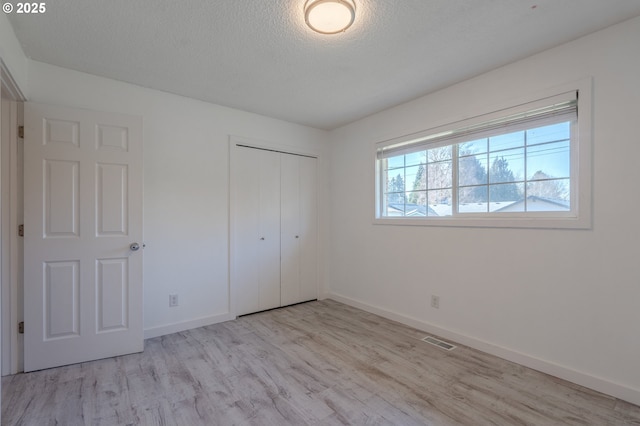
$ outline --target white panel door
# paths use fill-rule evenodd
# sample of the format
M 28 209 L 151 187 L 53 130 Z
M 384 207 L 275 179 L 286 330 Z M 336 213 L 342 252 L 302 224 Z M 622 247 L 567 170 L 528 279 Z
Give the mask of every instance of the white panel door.
M 282 210 L 281 219 L 282 228 L 281 235 L 281 245 L 282 249 L 281 258 L 281 297 L 283 306 L 296 303 L 317 299 L 317 217 L 316 158 L 286 154 L 281 154 L 281 190 L 281 206 Z
M 236 315 L 241 315 L 281 306 L 280 304 L 280 155 L 274 152 L 237 146 L 235 154 L 234 169 L 234 244 L 234 280 L 236 299 Z
M 24 178 L 25 238 L 24 242 L 25 372 L 135 352 L 143 351 L 142 296 L 142 249 L 130 248 L 135 243 L 142 248 L 142 122 L 140 117 L 25 103 L 25 167 Z

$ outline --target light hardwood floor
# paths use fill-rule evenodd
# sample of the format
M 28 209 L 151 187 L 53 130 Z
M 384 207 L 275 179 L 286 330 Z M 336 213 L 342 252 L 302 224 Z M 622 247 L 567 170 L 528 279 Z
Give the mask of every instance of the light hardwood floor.
M 299 305 L 244 317 L 237 320 L 148 340 L 143 353 L 6 377 L 2 381 L 2 425 L 9 425 L 284 425 L 563 425 L 640 425 L 640 407 L 604 395 L 463 346 L 448 352 L 421 341 L 425 333 L 330 300 Z

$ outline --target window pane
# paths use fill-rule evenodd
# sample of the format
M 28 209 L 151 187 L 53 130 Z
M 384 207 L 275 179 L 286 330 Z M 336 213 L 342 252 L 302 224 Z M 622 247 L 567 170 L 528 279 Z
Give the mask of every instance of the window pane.
M 427 202 L 426 191 L 421 191 L 413 192 L 407 192 L 407 202 L 405 205 L 405 216 L 412 217 L 423 217 L 427 215 Z
M 490 154 L 489 163 L 491 165 L 489 173 L 489 179 L 490 183 L 514 182 L 523 180 L 524 172 L 524 148 L 514 149 Z
M 407 204 L 409 204 L 419 206 L 426 206 L 427 202 L 427 192 L 425 191 L 409 191 L 411 192 L 407 192 Z M 426 211 L 426 208 L 423 210 Z
M 450 160 L 452 157 L 452 145 L 448 145 L 450 146 L 445 146 L 428 150 L 427 153 L 428 161 L 429 163 L 447 160 Z
M 383 215 L 393 217 L 404 216 L 404 209 L 403 194 L 385 194 L 384 197 L 384 205 L 386 205 L 386 212 L 383 212 Z
M 420 151 L 409 154 L 405 154 L 405 166 L 409 166 L 427 163 L 426 162 L 426 151 Z
M 387 158 L 387 169 L 397 168 L 400 167 L 404 167 L 404 155 L 399 155 L 401 156 L 396 156 Z
M 459 155 L 461 156 L 465 155 L 469 155 L 486 152 L 488 151 L 487 146 L 487 141 L 489 141 L 486 138 L 462 143 L 459 144 Z
M 490 211 L 497 211 L 503 209 L 508 206 L 513 206 L 513 208 L 508 211 L 524 211 L 524 183 L 508 183 L 504 184 L 490 185 L 489 192 Z M 519 207 L 514 205 L 519 204 Z
M 387 171 L 387 192 L 386 197 L 387 205 L 394 210 L 394 216 L 402 216 L 402 214 L 397 214 L 396 210 L 404 213 L 404 204 L 406 200 L 404 180 L 404 169 L 396 169 Z
M 428 164 L 428 171 L 427 175 L 428 189 L 451 188 L 452 186 L 452 161 L 445 161 L 436 163 Z
M 459 193 L 459 198 L 458 213 L 484 213 L 488 212 L 488 201 L 487 186 L 460 188 Z
M 533 145 L 548 142 L 552 142 L 570 139 L 570 122 L 565 122 L 532 129 L 526 131 L 527 145 Z
M 424 166 L 413 166 L 405 168 L 405 190 L 410 191 L 416 189 L 426 189 L 424 188 L 415 188 L 416 184 L 420 185 L 420 180 L 422 180 L 424 175 Z M 422 176 L 419 175 L 422 174 Z
M 553 178 L 566 178 L 570 177 L 570 141 L 564 141 L 562 142 L 545 144 L 527 147 L 527 180 L 535 180 Z
M 496 201 L 494 198 L 489 204 L 489 211 L 493 213 L 500 213 L 521 212 L 525 212 L 525 203 L 524 196 L 522 196 L 516 200 L 504 201 Z M 496 185 L 496 188 L 490 188 L 489 193 L 492 189 L 495 193 L 499 193 L 503 190 L 497 187 L 504 186 L 513 185 L 517 186 L 517 191 L 522 194 L 524 194 L 524 183 L 517 183 L 519 184 Z
M 404 174 L 405 169 L 396 169 L 394 170 L 389 170 L 387 173 L 387 192 L 393 192 L 402 193 L 405 191 Z
M 428 216 L 452 216 L 452 189 L 442 189 L 440 190 L 428 191 L 428 208 L 427 212 Z
M 405 193 L 390 193 L 386 194 L 388 204 L 404 204 L 405 200 Z
M 423 190 L 427 189 L 426 171 L 425 170 L 426 165 L 407 167 L 406 178 L 406 190 L 410 191 Z
M 568 210 L 570 206 L 570 179 L 553 179 L 549 180 L 529 182 L 527 185 L 527 190 L 528 202 L 532 197 L 554 202 L 560 206 L 563 210 Z M 556 212 L 557 209 L 551 210 Z M 533 211 L 540 211 L 537 205 L 538 210 Z
M 524 140 L 525 131 L 519 131 L 511 133 L 492 137 L 489 138 L 489 150 L 494 151 L 506 149 L 515 148 L 524 146 Z
M 482 184 L 487 183 L 487 154 L 478 155 L 459 158 L 458 175 L 458 185 L 462 186 Z

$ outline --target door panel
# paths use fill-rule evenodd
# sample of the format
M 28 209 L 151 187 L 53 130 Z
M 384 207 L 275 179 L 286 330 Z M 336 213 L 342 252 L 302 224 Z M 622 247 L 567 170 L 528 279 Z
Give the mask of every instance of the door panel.
M 80 303 L 79 299 L 80 289 L 80 278 L 79 274 L 80 266 L 78 261 L 63 261 L 61 262 L 45 262 L 44 293 L 45 304 L 44 327 L 46 331 L 45 340 L 61 338 L 79 335 L 79 323 Z
M 282 305 L 287 305 L 317 299 L 317 218 L 316 159 L 297 155 L 282 154 L 282 169 L 281 173 L 282 201 L 282 258 L 281 262 L 282 276 L 281 291 Z
M 235 152 L 234 183 L 234 277 L 236 300 L 236 316 L 268 309 L 280 306 L 280 264 L 279 260 L 280 248 L 279 238 L 280 230 L 280 208 L 279 203 L 280 191 L 279 187 L 280 169 L 279 157 L 276 153 L 243 147 L 238 147 Z
M 73 161 L 45 160 L 44 165 L 44 191 L 45 203 L 44 207 L 45 233 L 45 238 L 68 237 L 79 237 L 79 162 Z
M 259 245 L 259 282 L 260 310 L 270 309 L 281 306 L 280 287 L 280 164 L 280 154 L 269 151 L 260 151 L 260 174 L 259 181 L 260 191 L 259 220 L 260 234 L 257 240 Z
M 129 146 L 129 135 L 128 128 L 124 127 L 99 124 L 97 127 L 98 134 L 97 141 L 97 149 L 100 151 L 123 152 L 128 152 Z
M 80 148 L 79 141 L 79 133 L 80 123 L 75 121 L 68 121 L 44 117 L 43 120 L 45 128 L 45 133 L 42 141 L 43 145 L 53 145 L 66 146 L 69 148 Z
M 129 273 L 129 263 L 127 258 L 120 258 L 116 259 L 97 259 L 97 277 L 96 284 L 97 288 L 96 307 L 98 321 L 97 328 L 97 333 L 116 330 L 125 330 L 128 326 L 128 311 L 127 307 L 129 303 L 129 285 L 128 281 Z
M 300 193 L 301 189 L 300 176 L 300 156 L 281 154 L 281 222 L 282 226 L 281 233 L 281 297 L 282 305 L 289 305 L 302 301 L 300 291 L 300 254 L 299 250 L 300 244 Z
M 96 165 L 97 170 L 96 188 L 95 192 L 96 196 L 97 212 L 97 235 L 101 237 L 119 235 L 124 236 L 127 234 L 128 222 L 128 203 L 127 189 L 129 185 L 128 178 L 128 166 L 120 164 L 99 164 Z
M 142 125 L 140 117 L 29 103 L 25 103 L 25 165 L 24 180 L 25 232 L 24 248 L 25 316 L 25 371 L 29 371 L 140 351 L 143 347 L 142 312 L 142 251 L 129 250 L 130 243 L 138 242 L 142 246 Z
M 234 230 L 234 250 L 233 257 L 234 265 L 233 270 L 236 300 L 236 314 L 240 315 L 260 311 L 260 301 L 258 288 L 259 278 L 259 270 L 256 266 L 259 258 L 258 242 L 259 234 L 259 220 L 257 212 L 259 211 L 259 192 L 260 188 L 258 184 L 260 164 L 259 152 L 246 148 L 238 148 L 235 153 L 237 158 L 234 174 L 234 185 L 235 185 L 233 210 Z
M 317 191 L 317 158 L 300 157 L 300 172 L 299 176 L 300 184 L 300 204 L 299 213 L 300 223 L 299 227 L 300 239 L 299 254 L 300 260 L 300 301 L 306 301 L 318 298 L 318 257 L 317 248 L 318 240 Z

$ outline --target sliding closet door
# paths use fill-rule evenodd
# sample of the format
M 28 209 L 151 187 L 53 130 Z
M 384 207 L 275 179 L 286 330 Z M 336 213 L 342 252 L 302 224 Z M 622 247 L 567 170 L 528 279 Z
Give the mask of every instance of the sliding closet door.
M 317 299 L 317 252 L 316 159 L 297 155 L 282 154 L 281 161 L 281 302 L 283 306 L 310 300 Z
M 280 154 L 269 151 L 239 147 L 236 151 L 234 178 L 235 191 L 234 218 L 234 277 L 236 296 L 236 314 L 241 315 L 281 306 L 280 295 Z

